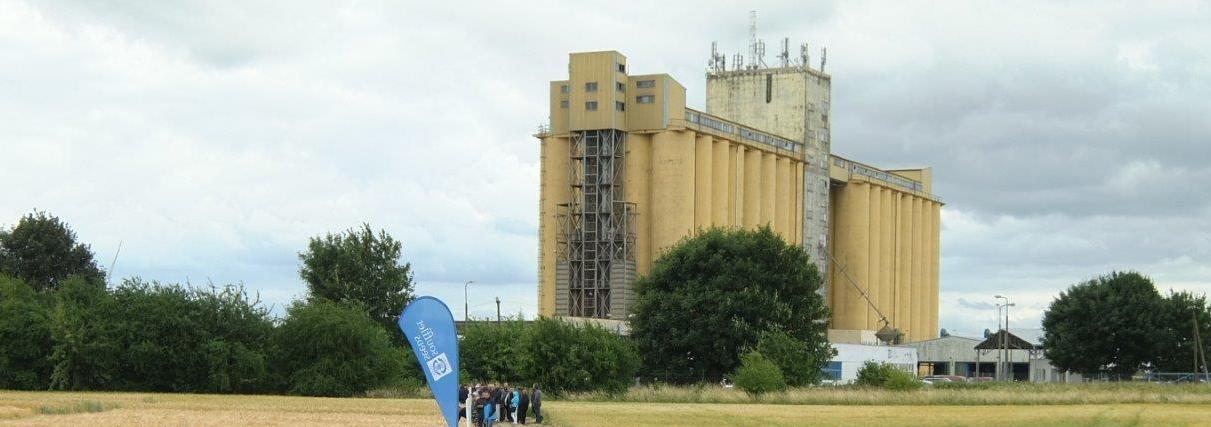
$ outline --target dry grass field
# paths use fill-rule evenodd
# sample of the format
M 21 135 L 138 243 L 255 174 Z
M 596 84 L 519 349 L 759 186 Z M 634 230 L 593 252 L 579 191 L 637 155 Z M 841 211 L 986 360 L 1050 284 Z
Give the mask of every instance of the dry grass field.
M 553 426 L 698 426 L 903 425 L 978 425 L 982 427 L 1004 425 L 1211 425 L 1211 403 L 1134 403 L 1001 405 L 948 405 L 944 404 L 842 405 L 817 404 L 596 402 L 549 401 L 544 408 Z M 341 399 L 275 396 L 163 394 L 153 393 L 0 392 L 0 425 L 85 425 L 89 426 L 164 425 L 385 425 L 436 426 L 442 423 L 433 401 L 426 399 L 346 398 Z

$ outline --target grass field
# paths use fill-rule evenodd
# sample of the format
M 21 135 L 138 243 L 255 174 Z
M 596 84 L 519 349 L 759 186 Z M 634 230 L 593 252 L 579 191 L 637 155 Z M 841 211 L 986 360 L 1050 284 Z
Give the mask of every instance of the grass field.
M 913 404 L 905 400 L 873 405 L 855 404 L 686 403 L 579 401 L 549 401 L 543 406 L 552 426 L 702 426 L 897 425 L 1157 425 L 1211 425 L 1211 403 L 1199 401 L 1203 393 L 1196 390 L 1169 396 L 1166 401 L 1183 403 L 1016 404 Z M 73 425 L 104 426 L 133 425 L 387 425 L 434 426 L 442 424 L 435 404 L 429 399 L 347 398 L 343 399 L 276 396 L 163 394 L 149 393 L 0 392 L 0 425 Z M 964 390 L 973 395 L 989 394 L 995 402 L 1005 389 Z M 931 394 L 944 389 L 902 395 L 928 400 Z M 880 391 L 846 389 L 862 400 L 862 391 L 880 397 Z M 1142 395 L 1126 393 L 1120 401 L 1133 401 Z M 1071 393 L 1082 388 L 1053 389 L 1053 393 Z M 843 389 L 820 391 L 839 394 Z

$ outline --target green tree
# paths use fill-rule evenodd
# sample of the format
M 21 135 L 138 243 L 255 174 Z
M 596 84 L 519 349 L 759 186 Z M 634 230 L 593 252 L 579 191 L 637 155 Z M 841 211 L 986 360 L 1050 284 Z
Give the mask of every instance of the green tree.
M 802 386 L 820 383 L 824 368 L 835 353 L 831 348 L 824 352 L 815 352 L 810 350 L 807 344 L 780 330 L 763 332 L 756 347 L 756 351 L 765 356 L 779 367 L 789 386 Z
M 9 230 L 0 230 L 0 273 L 7 274 L 21 279 L 36 290 L 43 292 L 57 289 L 61 281 L 72 275 L 78 275 L 88 280 L 100 283 L 104 282 L 104 273 L 95 263 L 93 254 L 88 246 L 78 242 L 75 232 L 63 221 L 42 211 L 35 211 L 20 219 L 17 225 Z
M 774 391 L 781 391 L 787 387 L 787 383 L 779 366 L 757 351 L 751 351 L 741 356 L 741 364 L 732 376 L 737 387 L 751 394 L 761 394 Z
M 800 247 L 786 243 L 766 226 L 758 230 L 710 229 L 682 241 L 665 252 L 653 263 L 650 274 L 638 280 L 632 322 L 632 336 L 644 358 L 647 374 L 674 381 L 716 380 L 738 367 L 740 351 L 755 347 L 760 336 L 766 331 L 780 331 L 805 344 L 812 360 L 827 361 L 832 355 L 826 339 L 828 309 L 819 293 L 821 278 L 806 252 Z
M 0 274 L 0 344 L 0 376 L 0 389 L 44 390 L 49 387 L 51 368 L 49 357 L 52 349 L 51 322 L 49 305 L 44 296 L 40 295 L 21 280 Z
M 1044 329 L 1043 344 L 1047 356 L 1057 368 L 1090 376 L 1103 373 L 1126 379 L 1153 360 L 1160 349 L 1164 302 L 1151 280 L 1136 272 L 1114 272 L 1072 286 L 1054 300 L 1044 314 L 1042 325 Z
M 1199 327 L 1199 333 L 1203 346 L 1204 352 L 1211 352 L 1211 312 L 1205 296 L 1197 296 L 1187 291 L 1172 292 L 1164 299 L 1161 320 L 1163 327 L 1159 332 L 1163 336 L 1154 363 L 1154 369 L 1163 372 L 1188 372 L 1194 370 L 1194 336 L 1193 332 L 1195 317 Z
M 120 360 L 123 356 L 123 344 L 115 337 L 114 324 L 120 315 L 118 308 L 104 286 L 79 276 L 71 276 L 61 282 L 58 291 L 54 293 L 54 305 L 51 314 L 51 327 L 53 346 L 50 361 L 52 365 L 51 388 L 62 390 L 106 390 L 112 388 Z
M 272 365 L 283 384 L 283 389 L 292 394 L 323 396 L 349 396 L 398 382 L 403 376 L 404 349 L 393 346 L 386 332 L 366 315 L 359 307 L 323 300 L 304 302 L 297 302 L 288 309 L 287 317 L 275 332 L 271 355 Z
M 520 377 L 527 381 L 541 383 L 545 390 L 558 393 L 597 390 L 616 392 L 624 390 L 632 384 L 639 365 L 639 357 L 632 344 L 621 337 L 595 324 L 590 323 L 578 325 L 556 319 L 540 318 L 528 327 L 521 341 L 516 344 L 521 346 Z
M 460 350 L 460 366 L 466 375 L 465 380 L 484 382 L 504 382 L 517 383 L 525 379 L 521 374 L 521 362 L 526 349 L 521 344 L 528 328 L 519 316 L 517 319 L 510 319 L 499 323 L 493 322 L 471 322 L 464 325 L 461 331 Z
M 347 230 L 339 234 L 328 233 L 324 236 L 312 238 L 306 251 L 299 254 L 301 263 L 300 276 L 307 283 L 310 297 L 339 302 L 355 302 L 363 306 L 371 319 L 389 331 L 391 337 L 398 342 L 406 342 L 396 323 L 400 312 L 412 298 L 413 286 L 413 277 L 408 263 L 401 263 L 402 244 L 381 229 L 376 235 L 367 223 L 360 228 Z

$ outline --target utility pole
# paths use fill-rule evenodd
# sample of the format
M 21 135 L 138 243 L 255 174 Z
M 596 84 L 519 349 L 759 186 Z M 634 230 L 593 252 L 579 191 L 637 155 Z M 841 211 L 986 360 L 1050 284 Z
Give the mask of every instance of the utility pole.
M 1004 301 L 1005 316 L 1003 334 L 1001 338 L 1001 342 L 1002 350 L 1000 360 L 1004 367 L 1003 371 L 1004 373 L 1003 379 L 1006 381 L 1012 381 L 1012 366 L 1008 359 L 1011 353 L 1009 349 L 1009 342 L 1008 338 L 1009 334 L 1009 309 L 1013 304 L 1010 303 L 1007 297 L 1000 295 L 995 295 L 994 298 L 1003 299 Z
M 1208 377 L 1208 368 L 1205 354 L 1205 350 L 1201 341 L 1197 319 L 1197 311 L 1192 312 L 1193 328 L 1193 334 L 1195 350 L 1194 354 L 1195 358 L 1195 377 L 1197 378 L 1200 371 L 1199 368 L 1200 361 L 1202 365 L 1202 372 L 1204 377 Z
M 467 281 L 464 285 L 464 322 L 469 322 L 469 315 L 468 294 L 468 286 L 475 281 Z
M 496 303 L 497 319 L 497 321 L 498 325 L 501 321 L 500 304 L 500 302 L 501 302 L 499 297 L 496 297 L 495 301 Z

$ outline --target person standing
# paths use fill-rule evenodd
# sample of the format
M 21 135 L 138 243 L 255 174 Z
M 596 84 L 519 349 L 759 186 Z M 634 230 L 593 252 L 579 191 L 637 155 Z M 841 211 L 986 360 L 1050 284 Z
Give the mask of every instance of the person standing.
M 484 406 L 483 425 L 485 427 L 492 427 L 497 419 L 499 411 L 497 406 L 489 403 Z
M 521 393 L 519 389 L 514 389 L 511 393 L 510 405 L 511 413 L 511 422 L 516 422 L 517 418 L 517 413 L 520 402 L 520 395 Z
M 530 404 L 530 400 L 528 390 L 522 387 L 519 391 L 520 397 L 518 407 L 516 420 L 521 424 L 525 425 L 528 414 L 528 409 Z
M 539 384 L 534 384 L 530 401 L 530 405 L 532 406 L 536 422 L 541 424 L 543 420 L 541 412 L 542 394 Z

